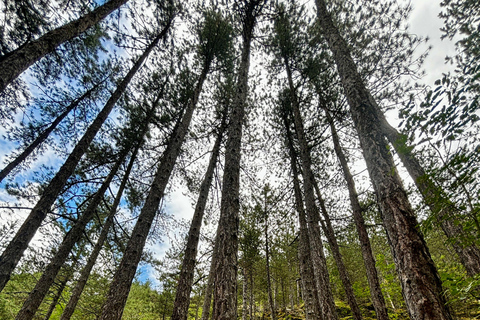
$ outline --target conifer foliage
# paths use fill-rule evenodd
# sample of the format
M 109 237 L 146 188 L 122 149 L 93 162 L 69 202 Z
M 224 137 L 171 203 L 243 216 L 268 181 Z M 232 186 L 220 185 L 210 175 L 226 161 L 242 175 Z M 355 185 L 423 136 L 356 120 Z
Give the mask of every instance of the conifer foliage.
M 477 319 L 480 282 L 479 69 L 479 4 L 471 0 L 443 0 L 438 9 L 445 25 L 439 32 L 446 41 L 456 41 L 456 54 L 445 59 L 457 68 L 434 83 L 422 83 L 420 69 L 428 53 L 415 51 L 425 40 L 407 29 L 411 6 L 393 1 L 295 1 L 237 0 L 233 1 L 133 0 L 83 1 L 5 0 L 0 6 L 0 146 L 0 319 L 91 319 L 254 320 L 423 319 L 428 320 Z M 393 126 L 395 113 L 402 119 L 398 127 Z

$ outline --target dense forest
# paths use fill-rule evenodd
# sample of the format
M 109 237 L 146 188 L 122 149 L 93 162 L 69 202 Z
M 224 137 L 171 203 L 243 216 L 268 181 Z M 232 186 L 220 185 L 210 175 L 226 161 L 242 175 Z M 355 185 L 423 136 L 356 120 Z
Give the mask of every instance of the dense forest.
M 429 38 L 412 33 L 408 23 L 413 4 L 396 0 L 348 1 L 344 0 L 286 1 L 248 0 L 229 1 L 135 0 L 2 0 L 0 6 L 0 319 L 28 319 L 294 320 L 387 319 L 440 320 L 480 319 L 480 3 L 476 0 L 442 0 L 440 7 L 442 41 L 453 44 L 456 51 L 437 66 L 443 77 L 426 84 L 424 63 L 432 51 L 442 51 L 442 47 L 429 47 Z

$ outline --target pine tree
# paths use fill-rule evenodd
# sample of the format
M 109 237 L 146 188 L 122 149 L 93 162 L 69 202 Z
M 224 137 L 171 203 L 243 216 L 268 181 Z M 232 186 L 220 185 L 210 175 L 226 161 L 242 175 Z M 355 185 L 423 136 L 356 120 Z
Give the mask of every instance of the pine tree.
M 112 12 L 129 0 L 111 0 L 87 14 L 74 21 L 47 33 L 34 41 L 27 43 L 12 51 L 6 54 L 0 58 L 0 92 L 4 91 L 7 86 L 29 67 L 48 53 L 52 52 L 61 44 L 79 35 L 103 19 Z
M 412 318 L 433 319 L 452 319 L 449 311 L 446 306 L 440 279 L 425 242 L 417 227 L 417 222 L 413 211 L 394 165 L 393 159 L 388 150 L 384 136 L 380 128 L 374 100 L 364 83 L 349 52 L 348 45 L 339 33 L 332 20 L 324 1 L 316 0 L 317 14 L 321 32 L 325 38 L 334 58 L 349 105 L 356 129 L 359 135 L 361 145 L 382 213 L 384 224 L 395 259 L 397 269 L 409 313 Z
M 23 253 L 53 204 L 77 165 L 110 113 L 118 100 L 122 96 L 131 80 L 142 65 L 145 60 L 161 39 L 165 37 L 171 24 L 171 19 L 163 30 L 150 44 L 133 66 L 111 96 L 100 113 L 97 116 L 85 133 L 63 165 L 44 191 L 40 199 L 5 250 L 0 258 L 0 291 L 2 290 L 9 279 L 11 274 L 18 263 Z

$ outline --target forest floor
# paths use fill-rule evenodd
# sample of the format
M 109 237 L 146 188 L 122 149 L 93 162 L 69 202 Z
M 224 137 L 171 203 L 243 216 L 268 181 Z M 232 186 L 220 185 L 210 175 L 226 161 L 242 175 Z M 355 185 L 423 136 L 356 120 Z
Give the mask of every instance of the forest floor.
M 474 304 L 456 305 L 454 309 L 455 319 L 460 320 L 480 320 L 480 302 Z M 304 320 L 305 316 L 304 312 L 303 305 L 298 306 L 300 307 L 281 309 L 277 310 L 277 320 Z M 352 312 L 347 304 L 341 301 L 336 301 L 337 314 L 339 315 L 339 320 L 353 320 Z M 360 305 L 363 317 L 363 320 L 376 320 L 374 309 L 372 303 Z M 404 309 L 397 309 L 389 313 L 391 319 L 400 320 L 408 320 L 410 319 L 406 310 Z M 260 320 L 266 320 L 271 319 L 270 312 L 266 312 L 257 318 Z

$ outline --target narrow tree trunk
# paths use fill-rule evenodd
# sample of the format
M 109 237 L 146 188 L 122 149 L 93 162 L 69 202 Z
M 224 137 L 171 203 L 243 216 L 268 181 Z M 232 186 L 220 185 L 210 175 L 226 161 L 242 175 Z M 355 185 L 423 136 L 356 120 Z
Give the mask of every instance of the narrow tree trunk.
M 138 264 L 140 261 L 145 243 L 152 224 L 157 212 L 160 201 L 163 198 L 166 187 L 188 130 L 192 117 L 194 111 L 198 101 L 202 87 L 210 68 L 211 60 L 205 63 L 192 97 L 187 106 L 181 121 L 175 129 L 165 150 L 156 172 L 151 187 L 129 241 L 121 262 L 110 286 L 110 289 L 100 317 L 101 320 L 114 319 L 121 319 L 125 305 Z
M 62 280 L 58 289 L 54 297 L 46 314 L 44 318 L 44 320 L 49 320 L 55 309 L 60 299 L 63 292 L 70 277 L 69 276 L 65 276 L 63 280 Z
M 88 205 L 85 211 L 73 226 L 67 233 L 57 251 L 37 283 L 35 287 L 31 292 L 16 317 L 16 320 L 29 320 L 33 318 L 37 310 L 55 279 L 60 269 L 68 257 L 73 247 L 82 237 L 86 226 L 94 216 L 97 208 L 110 184 L 127 155 L 127 151 L 122 151 L 114 166 L 105 180 Z
M 219 226 L 217 226 L 216 235 L 214 242 L 214 248 L 212 254 L 211 260 L 211 264 L 209 270 L 209 274 L 206 288 L 205 293 L 204 301 L 202 309 L 202 315 L 201 320 L 208 320 L 210 316 L 210 310 L 214 288 L 214 277 L 215 277 L 214 273 L 216 261 L 217 257 L 216 248 L 218 248 L 217 241 L 218 243 L 218 230 Z
M 302 165 L 302 169 L 304 178 L 304 188 L 306 211 L 308 219 L 308 225 L 309 235 L 312 246 L 312 258 L 320 299 L 323 315 L 326 320 L 335 319 L 339 319 L 337 315 L 326 262 L 323 249 L 323 245 L 319 223 L 319 214 L 318 209 L 315 203 L 313 173 L 311 167 L 311 160 L 308 146 L 304 131 L 303 122 L 299 107 L 298 98 L 295 91 L 295 87 L 293 83 L 292 74 L 287 56 L 283 58 L 287 74 L 290 90 L 291 101 L 293 110 L 295 128 L 300 148 L 300 157 Z
M 67 115 L 78 106 L 78 104 L 89 96 L 94 91 L 99 87 L 97 85 L 87 91 L 80 97 L 76 99 L 52 122 L 50 126 L 37 137 L 31 144 L 26 147 L 24 151 L 20 154 L 2 169 L 0 173 L 0 182 L 14 169 L 21 163 L 42 143 L 47 139 L 50 134 Z
M 266 190 L 265 193 L 265 222 L 264 226 L 265 246 L 266 269 L 267 281 L 267 290 L 269 302 L 271 313 L 271 318 L 272 320 L 276 320 L 276 316 L 274 299 L 272 295 L 272 287 L 271 283 L 270 264 L 269 262 L 270 258 L 269 252 L 268 229 L 268 212 L 266 206 Z
M 112 12 L 129 0 L 111 0 L 87 14 L 67 24 L 49 32 L 37 39 L 24 45 L 0 58 L 0 92 L 3 92 L 6 86 L 14 80 L 24 71 L 47 54 L 52 52 L 61 44 L 76 37 L 103 19 Z
M 254 274 L 253 265 L 249 273 L 250 286 L 249 301 L 249 319 L 252 320 L 255 318 L 255 311 L 254 309 L 256 305 L 255 306 L 254 295 Z
M 377 320 L 388 320 L 389 318 L 384 298 L 381 289 L 374 258 L 368 235 L 362 213 L 362 209 L 358 199 L 358 195 L 355 186 L 353 177 L 349 170 L 348 163 L 341 147 L 339 138 L 332 118 L 327 110 L 325 110 L 327 119 L 330 125 L 332 134 L 332 138 L 334 145 L 334 149 L 339 160 L 347 184 L 352 211 L 359 239 L 362 254 L 366 270 L 367 278 L 369 285 L 371 298 L 376 314 Z
M 202 309 L 202 313 L 201 320 L 208 320 L 210 316 L 210 310 L 212 298 L 212 296 L 214 288 L 214 275 L 213 273 L 215 260 L 214 259 L 214 252 L 212 255 L 212 259 L 206 288 L 205 292 L 204 301 Z
M 457 215 L 455 206 L 444 192 L 428 175 L 412 152 L 412 148 L 406 145 L 404 137 L 394 128 L 389 124 L 380 110 L 377 110 L 383 132 L 394 148 L 400 159 L 417 186 L 425 201 L 453 247 L 466 271 L 469 276 L 480 274 L 480 249 L 475 245 L 462 245 L 461 238 L 465 235 L 461 226 L 455 224 L 453 219 Z
M 242 298 L 243 302 L 242 307 L 242 320 L 247 320 L 248 300 L 248 285 L 247 270 L 246 266 L 243 266 L 242 271 L 243 271 L 242 275 L 243 279 L 243 285 Z
M 167 34 L 170 23 L 148 47 L 130 70 L 109 99 L 102 110 L 90 126 L 58 172 L 43 192 L 40 199 L 5 250 L 0 258 L 0 292 L 4 288 L 9 279 L 11 274 L 18 263 L 29 243 L 45 218 L 50 209 L 80 160 L 86 151 L 118 100 L 122 95 L 133 77 L 139 69 L 149 54 L 163 37 Z
M 378 107 L 363 82 L 349 51 L 348 46 L 333 23 L 323 0 L 316 0 L 317 14 L 321 31 L 326 40 L 333 55 L 350 108 L 353 120 L 359 136 L 361 145 L 368 169 L 381 210 L 383 222 L 396 264 L 396 268 L 402 285 L 403 294 L 409 314 L 412 319 L 436 320 L 453 319 L 445 304 L 446 303 L 440 279 L 425 242 L 418 228 L 416 218 L 400 179 L 396 170 L 392 155 L 389 153 L 377 113 Z
M 325 205 L 324 199 L 322 198 L 318 184 L 314 178 L 312 178 L 317 195 L 324 221 L 320 220 L 330 246 L 334 259 L 336 263 L 339 274 L 347 299 L 349 305 L 351 309 L 354 319 L 361 320 L 362 318 L 361 312 L 354 294 L 352 285 L 340 251 L 339 247 L 330 218 Z
M 179 278 L 176 292 L 176 296 L 173 309 L 172 320 L 186 320 L 188 316 L 188 311 L 196 261 L 197 251 L 201 227 L 211 185 L 220 151 L 222 139 L 226 127 L 226 123 L 227 110 L 224 110 L 224 114 L 212 152 L 205 176 L 200 187 L 200 191 L 189 231 L 187 243 Z
M 239 213 L 240 201 L 239 196 L 241 145 L 242 131 L 248 87 L 248 75 L 250 60 L 250 50 L 256 18 L 263 5 L 263 1 L 246 1 L 244 9 L 243 24 L 243 45 L 237 77 L 236 90 L 233 102 L 228 131 L 228 136 L 226 147 L 221 209 L 218 234 L 219 240 L 216 245 L 218 245 L 218 257 L 215 267 L 214 315 L 213 320 L 237 320 L 237 288 L 236 284 L 237 276 Z
M 296 210 L 298 214 L 300 227 L 299 234 L 298 254 L 300 267 L 300 274 L 302 286 L 302 297 L 304 301 L 306 320 L 322 320 L 324 319 L 321 308 L 319 292 L 317 290 L 313 264 L 311 254 L 310 241 L 300 185 L 296 161 L 297 155 L 293 143 L 293 138 L 290 129 L 290 124 L 287 117 L 287 113 L 283 111 L 282 116 L 286 131 L 286 143 L 289 150 L 290 160 L 290 164 L 293 176 L 294 193 Z
M 110 228 L 113 224 L 116 212 L 122 198 L 122 195 L 128 181 L 129 176 L 136 158 L 140 146 L 139 142 L 133 152 L 123 178 L 116 195 L 108 216 L 102 228 L 100 235 L 88 259 L 86 264 L 82 270 L 79 278 L 73 290 L 69 300 L 59 320 L 69 320 L 73 314 L 85 286 L 95 263 L 106 239 L 108 235 Z

